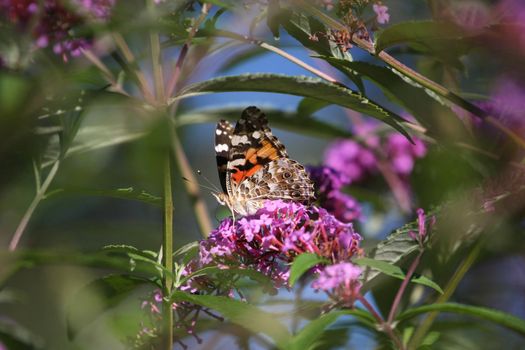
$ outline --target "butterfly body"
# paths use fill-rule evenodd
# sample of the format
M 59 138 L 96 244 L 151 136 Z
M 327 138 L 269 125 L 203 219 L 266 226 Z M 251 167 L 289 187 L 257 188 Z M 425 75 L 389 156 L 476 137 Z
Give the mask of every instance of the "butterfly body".
M 229 122 L 222 120 L 217 124 L 215 142 L 216 157 L 220 181 L 224 192 L 216 195 L 217 200 L 222 204 L 227 205 L 233 213 L 244 215 L 254 214 L 263 205 L 266 200 L 278 199 L 295 201 L 309 204 L 315 199 L 313 185 L 302 165 L 289 158 L 284 147 L 271 132 L 265 115 L 257 107 L 248 107 L 243 112 L 234 129 Z

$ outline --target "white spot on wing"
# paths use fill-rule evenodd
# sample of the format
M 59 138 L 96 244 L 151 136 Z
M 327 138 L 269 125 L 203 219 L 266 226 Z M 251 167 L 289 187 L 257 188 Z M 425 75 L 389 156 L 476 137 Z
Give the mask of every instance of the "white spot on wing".
M 252 136 L 257 139 L 259 139 L 261 135 L 262 134 L 258 131 L 256 131 L 252 133 Z
M 244 144 L 248 143 L 248 137 L 245 135 L 241 136 L 238 136 L 232 139 L 232 145 L 235 146 L 239 145 L 240 144 Z
M 228 151 L 228 145 L 226 144 L 219 144 L 215 146 L 215 151 L 217 152 Z
M 221 135 L 222 133 L 223 132 L 219 129 L 216 129 L 216 135 Z

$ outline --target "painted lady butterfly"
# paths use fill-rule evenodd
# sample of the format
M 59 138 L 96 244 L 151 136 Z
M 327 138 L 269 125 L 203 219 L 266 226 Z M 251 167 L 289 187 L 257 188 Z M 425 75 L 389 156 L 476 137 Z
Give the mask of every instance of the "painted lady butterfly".
M 308 204 L 315 200 L 313 184 L 302 165 L 288 157 L 285 148 L 273 134 L 268 126 L 267 118 L 258 108 L 251 106 L 244 110 L 234 129 L 228 121 L 222 120 L 216 126 L 215 147 L 218 170 L 223 193 L 214 194 L 219 203 L 228 206 L 233 214 L 237 213 L 243 215 L 253 214 L 262 207 L 265 200 L 276 199 L 295 201 Z

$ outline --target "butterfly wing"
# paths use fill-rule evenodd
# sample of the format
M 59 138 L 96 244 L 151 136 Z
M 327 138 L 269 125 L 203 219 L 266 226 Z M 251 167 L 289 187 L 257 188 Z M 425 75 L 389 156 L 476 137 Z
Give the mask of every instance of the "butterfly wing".
M 216 159 L 219 177 L 222 189 L 227 194 L 227 168 L 231 147 L 231 143 L 233 135 L 233 127 L 228 121 L 224 120 L 220 120 L 216 127 L 215 138 L 215 145 Z
M 237 186 L 246 179 L 254 175 L 270 162 L 282 157 L 288 157 L 283 145 L 272 135 L 266 116 L 257 108 L 252 106 L 245 109 L 242 114 L 241 118 L 236 124 L 231 143 L 231 148 L 230 157 L 227 168 L 233 186 Z
M 314 200 L 313 184 L 309 178 L 303 166 L 288 157 L 285 147 L 272 133 L 265 115 L 255 107 L 249 107 L 243 111 L 241 118 L 234 129 L 231 145 L 230 158 L 227 168 L 227 182 L 229 195 L 238 203 L 243 203 L 248 212 L 254 212 L 266 199 L 283 199 L 309 203 Z
M 314 185 L 303 166 L 294 160 L 284 157 L 271 161 L 262 169 L 252 176 L 244 180 L 237 188 L 237 196 L 245 199 L 245 201 L 260 202 L 261 204 L 266 200 L 278 199 L 295 201 L 310 205 L 315 199 Z

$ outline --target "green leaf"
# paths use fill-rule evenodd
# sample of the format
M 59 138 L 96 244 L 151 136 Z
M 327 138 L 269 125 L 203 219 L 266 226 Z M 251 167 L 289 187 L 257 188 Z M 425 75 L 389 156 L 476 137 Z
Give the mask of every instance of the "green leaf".
M 96 280 L 87 285 L 78 292 L 69 304 L 67 310 L 67 333 L 70 340 L 74 338 L 82 328 L 88 325 L 94 321 L 103 313 L 109 309 L 117 305 L 130 293 L 138 287 L 145 284 L 152 283 L 150 280 L 128 275 L 111 275 Z
M 312 16 L 306 16 L 302 13 L 289 11 L 283 11 L 280 17 L 282 26 L 288 33 L 305 47 L 313 51 L 322 56 L 331 57 L 347 61 L 352 61 L 349 51 L 344 52 L 334 43 L 328 39 L 329 32 L 322 22 Z M 364 92 L 364 86 L 360 76 L 356 75 L 348 76 L 356 85 L 360 91 Z
M 217 71 L 219 73 L 223 73 L 238 66 L 238 65 L 251 60 L 257 57 L 268 53 L 268 51 L 258 46 L 254 46 L 256 47 L 251 47 L 239 53 L 234 55 L 233 57 L 227 58 L 223 61 Z
M 279 39 L 280 35 L 279 30 L 279 21 L 278 17 L 279 17 L 281 11 L 280 7 L 279 0 L 268 0 L 268 4 L 267 25 L 270 30 L 272 33 L 275 39 Z
M 335 104 L 352 109 L 380 120 L 388 124 L 400 132 L 407 137 L 409 137 L 400 123 L 404 119 L 380 106 L 376 103 L 351 90 L 318 78 L 302 76 L 291 76 L 276 74 L 246 74 L 242 75 L 221 77 L 189 85 L 183 89 L 175 99 L 190 97 L 206 93 L 219 92 L 253 91 L 279 93 L 283 93 L 311 98 L 326 102 L 330 104 Z
M 176 302 L 185 301 L 218 311 L 231 322 L 255 333 L 262 333 L 271 338 L 279 349 L 288 349 L 287 343 L 289 343 L 291 336 L 286 326 L 277 319 L 275 315 L 265 312 L 254 306 L 244 302 L 221 296 L 203 295 L 195 295 L 186 293 L 179 291 L 175 291 L 172 295 L 171 301 Z
M 430 135 L 449 135 L 451 130 L 457 133 L 465 128 L 464 126 L 452 112 L 450 108 L 443 103 L 443 99 L 439 97 L 434 93 L 428 93 L 427 90 L 420 85 L 408 80 L 404 79 L 394 71 L 387 67 L 383 67 L 364 62 L 353 62 L 327 57 L 320 57 L 347 75 L 354 75 L 357 73 L 369 79 L 380 87 L 385 95 L 392 101 L 401 105 L 411 113 L 421 125 L 428 129 Z
M 144 257 L 153 261 L 157 261 L 157 253 L 147 250 L 140 250 L 133 246 L 121 244 L 119 245 L 107 245 L 102 248 L 102 251 L 108 253 L 121 253 L 129 255 L 129 254 L 140 255 Z
M 297 114 L 300 116 L 309 116 L 313 114 L 317 111 L 329 105 L 325 102 L 310 98 L 303 98 L 299 103 L 297 107 Z
M 182 262 L 183 264 L 187 264 L 190 260 L 197 256 L 199 252 L 199 243 L 198 241 L 194 241 L 187 244 L 181 247 L 174 252 L 173 255 L 174 258 L 178 258 L 182 257 Z
M 464 37 L 464 32 L 459 26 L 449 22 L 423 21 L 412 21 L 408 22 L 403 22 L 392 25 L 382 31 L 378 34 L 375 46 L 378 53 L 388 47 L 403 43 L 415 43 L 424 47 L 445 41 L 456 40 Z
M 349 132 L 331 124 L 320 121 L 312 117 L 261 106 L 260 106 L 270 121 L 272 125 L 283 129 L 306 134 L 313 136 L 326 138 L 343 137 L 351 138 L 353 135 Z M 237 121 L 242 111 L 248 105 L 244 104 L 238 107 L 218 107 L 189 111 L 177 117 L 177 125 L 180 126 L 197 123 L 202 123 L 215 122 L 221 119 L 227 119 L 231 121 Z
M 442 303 L 440 304 L 435 304 L 427 305 L 410 309 L 400 314 L 396 319 L 401 322 L 428 312 L 444 312 L 480 318 L 500 325 L 517 332 L 524 336 L 525 336 L 525 320 L 504 312 L 484 307 L 473 306 L 456 303 Z
M 62 195 L 79 195 L 98 196 L 107 197 L 130 200 L 139 201 L 148 204 L 154 205 L 160 207 L 163 205 L 162 198 L 154 195 L 150 194 L 143 190 L 142 191 L 136 190 L 132 187 L 122 188 L 112 190 L 86 189 L 65 188 L 63 189 L 58 189 L 51 192 L 46 195 L 46 199 L 51 196 Z
M 303 253 L 296 257 L 293 262 L 290 269 L 290 273 L 289 282 L 291 287 L 293 287 L 299 278 L 305 273 L 313 267 L 319 264 L 327 263 L 326 259 L 317 255 L 313 253 Z
M 339 317 L 346 315 L 351 315 L 357 318 L 371 329 L 375 329 L 375 320 L 371 314 L 366 311 L 359 309 L 349 310 L 331 312 L 311 321 L 293 337 L 290 345 L 290 349 L 299 350 L 307 349 L 315 343 L 323 333 L 327 327 L 334 323 Z
M 370 267 L 375 270 L 379 271 L 389 276 L 400 279 L 400 280 L 404 280 L 406 276 L 400 267 L 396 266 L 384 261 L 367 258 L 359 258 L 352 261 L 359 266 L 366 266 Z M 434 289 L 441 294 L 443 294 L 443 290 L 434 282 L 428 278 L 423 276 L 417 276 L 413 275 L 411 279 L 411 282 L 427 286 Z
M 385 262 L 394 265 L 419 248 L 419 244 L 408 235 L 409 231 L 417 231 L 417 221 L 415 220 L 392 232 L 386 239 L 382 241 L 373 249 L 367 254 L 367 257 L 376 260 Z M 363 281 L 364 285 L 363 288 L 368 289 L 372 283 L 380 273 L 376 270 L 369 268 L 365 271 Z M 428 218 L 436 214 L 437 210 L 427 213 Z M 432 232 L 427 233 L 432 235 Z
M 235 275 L 247 277 L 257 282 L 261 285 L 267 287 L 272 286 L 272 280 L 267 276 L 262 273 L 252 269 L 230 268 L 226 269 L 221 267 L 213 266 L 208 266 L 195 271 L 189 275 L 182 278 L 180 284 L 183 284 L 190 279 L 200 276 L 215 276 L 215 278 L 221 280 L 221 279 L 231 281 L 232 279 L 232 275 Z

